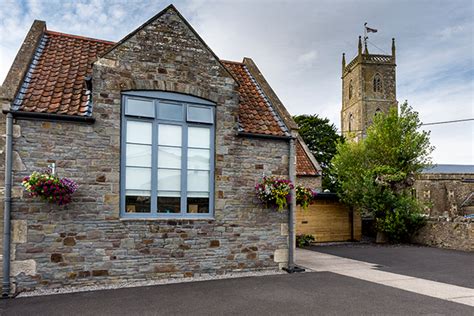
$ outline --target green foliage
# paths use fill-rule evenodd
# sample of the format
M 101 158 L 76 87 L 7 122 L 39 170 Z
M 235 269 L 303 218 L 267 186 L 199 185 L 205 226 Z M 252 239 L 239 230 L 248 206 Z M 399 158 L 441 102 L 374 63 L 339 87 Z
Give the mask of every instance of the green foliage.
M 294 117 L 295 122 L 299 125 L 299 133 L 316 159 L 319 163 L 323 171 L 322 185 L 323 189 L 328 189 L 334 193 L 337 189 L 337 185 L 336 180 L 330 171 L 331 161 L 336 152 L 336 143 L 345 141 L 343 137 L 337 134 L 337 130 L 334 124 L 331 124 L 327 118 L 321 118 L 317 115 L 300 115 Z
M 379 114 L 374 119 L 373 125 L 368 129 L 366 138 L 358 142 L 350 141 L 344 143 L 340 142 L 337 146 L 337 153 L 332 161 L 333 165 L 332 172 L 338 178 L 340 185 L 339 197 L 346 203 L 355 206 L 358 210 L 372 214 L 376 220 L 378 230 L 386 233 L 392 241 L 405 241 L 422 223 L 421 208 L 416 199 L 412 195 L 410 189 L 414 182 L 416 174 L 430 164 L 430 155 L 433 149 L 429 142 L 429 132 L 419 131 L 421 124 L 417 114 L 405 102 L 400 109 L 400 116 L 394 108 L 387 115 Z
M 299 185 L 298 184 L 295 188 L 296 198 L 296 204 L 300 206 L 305 210 L 311 203 L 316 195 L 316 192 L 313 191 L 309 188 Z
M 309 234 L 302 234 L 296 236 L 296 243 L 297 247 L 302 248 L 300 247 L 310 246 L 312 242 L 316 241 L 315 240 L 314 236 Z
M 393 210 L 376 219 L 376 226 L 378 230 L 386 233 L 392 241 L 399 242 L 408 242 L 410 236 L 425 224 L 425 219 L 422 215 L 421 209 L 419 204 L 413 197 L 405 195 L 400 197 L 394 204 Z

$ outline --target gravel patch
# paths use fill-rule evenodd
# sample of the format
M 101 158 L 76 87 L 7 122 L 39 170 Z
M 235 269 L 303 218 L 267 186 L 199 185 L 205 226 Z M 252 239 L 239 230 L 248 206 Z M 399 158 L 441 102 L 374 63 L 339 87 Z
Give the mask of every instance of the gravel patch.
M 239 272 L 226 273 L 221 275 L 207 274 L 191 277 L 174 278 L 154 280 L 136 281 L 125 282 L 103 285 L 95 285 L 78 287 L 66 287 L 50 289 L 38 289 L 33 291 L 23 292 L 17 295 L 16 298 L 20 298 L 29 297 L 73 293 L 93 291 L 104 290 L 110 290 L 124 288 L 128 288 L 148 286 L 182 283 L 206 281 L 215 280 L 228 279 L 250 277 L 256 277 L 283 274 L 288 274 L 281 270 L 265 270 L 263 271 Z

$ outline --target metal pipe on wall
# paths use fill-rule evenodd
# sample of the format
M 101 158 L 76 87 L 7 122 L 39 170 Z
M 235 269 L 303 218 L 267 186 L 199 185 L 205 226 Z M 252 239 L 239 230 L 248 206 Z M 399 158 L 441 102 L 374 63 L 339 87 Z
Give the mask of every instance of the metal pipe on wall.
M 288 220 L 289 230 L 289 241 L 288 264 L 288 269 L 292 269 L 294 266 L 294 256 L 295 240 L 294 219 L 294 215 L 296 208 L 296 200 L 295 187 L 291 191 L 291 203 L 289 207 L 289 216 Z M 293 185 L 296 185 L 296 165 L 295 144 L 295 140 L 292 136 L 289 143 L 290 148 L 289 149 L 289 179 Z
M 293 183 L 294 187 L 291 191 L 291 202 L 289 206 L 288 219 L 289 236 L 288 241 L 288 267 L 283 269 L 289 273 L 302 272 L 306 270 L 295 265 L 294 257 L 296 244 L 295 237 L 295 223 L 296 201 L 296 189 L 295 191 L 296 183 L 296 143 L 297 139 L 293 132 L 289 142 L 289 180 Z
M 4 220 L 3 243 L 3 270 L 2 293 L 2 297 L 9 297 L 10 293 L 10 244 L 11 232 L 10 234 L 11 226 L 10 218 L 11 208 L 11 199 L 12 177 L 12 165 L 13 135 L 13 115 L 9 112 L 6 116 L 6 132 L 5 155 L 5 182 L 4 205 Z

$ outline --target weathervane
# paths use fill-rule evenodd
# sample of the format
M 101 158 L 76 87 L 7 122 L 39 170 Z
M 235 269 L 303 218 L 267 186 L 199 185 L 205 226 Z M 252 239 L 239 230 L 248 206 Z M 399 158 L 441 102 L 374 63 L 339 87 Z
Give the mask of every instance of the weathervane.
M 371 28 L 367 26 L 367 22 L 365 22 L 364 25 L 364 41 L 365 53 L 368 53 L 367 46 L 368 33 L 375 33 L 379 30 L 372 28 Z

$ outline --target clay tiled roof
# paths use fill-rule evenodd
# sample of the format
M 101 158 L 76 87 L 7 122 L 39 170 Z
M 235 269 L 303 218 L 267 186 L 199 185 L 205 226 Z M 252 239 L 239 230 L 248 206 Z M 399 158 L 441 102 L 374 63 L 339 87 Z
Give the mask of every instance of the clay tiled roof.
M 92 112 L 90 93 L 85 84 L 85 78 L 92 74 L 92 63 L 102 54 L 112 47 L 115 43 L 106 41 L 50 31 L 44 31 L 43 36 L 35 52 L 31 63 L 12 106 L 13 111 L 48 113 L 75 116 L 90 116 Z M 238 91 L 240 95 L 239 122 L 239 132 L 272 136 L 289 136 L 287 128 L 277 113 L 257 81 L 244 63 L 227 61 L 220 61 L 239 83 Z M 306 175 L 311 176 L 318 175 L 318 171 L 299 141 L 297 141 L 297 175 Z
M 114 43 L 105 41 L 49 31 L 45 31 L 42 39 L 36 51 L 29 69 L 21 88 L 14 103 L 13 110 L 83 116 L 91 115 L 91 110 L 89 99 L 89 93 L 85 86 L 84 78 L 92 73 L 91 63 L 102 53 L 111 47 Z
M 299 140 L 296 143 L 296 157 L 297 161 L 296 166 L 296 174 L 299 176 L 315 176 L 319 174 L 316 168 L 309 157 L 308 156 L 302 145 Z
M 13 106 L 13 110 L 19 111 L 48 113 L 83 116 L 89 116 L 93 113 L 90 104 L 90 96 L 85 85 L 84 79 L 92 73 L 92 63 L 101 54 L 112 47 L 115 43 L 50 31 L 45 31 Z M 285 126 L 272 107 L 269 101 L 251 74 L 243 63 L 223 61 L 223 64 L 240 83 L 239 91 L 241 98 L 239 114 L 239 128 L 240 132 L 277 136 L 288 136 Z
M 243 63 L 223 61 L 221 61 L 239 83 L 240 104 L 239 113 L 239 128 L 241 132 L 277 136 L 288 136 L 285 126 L 272 107 L 270 103 L 256 81 Z

